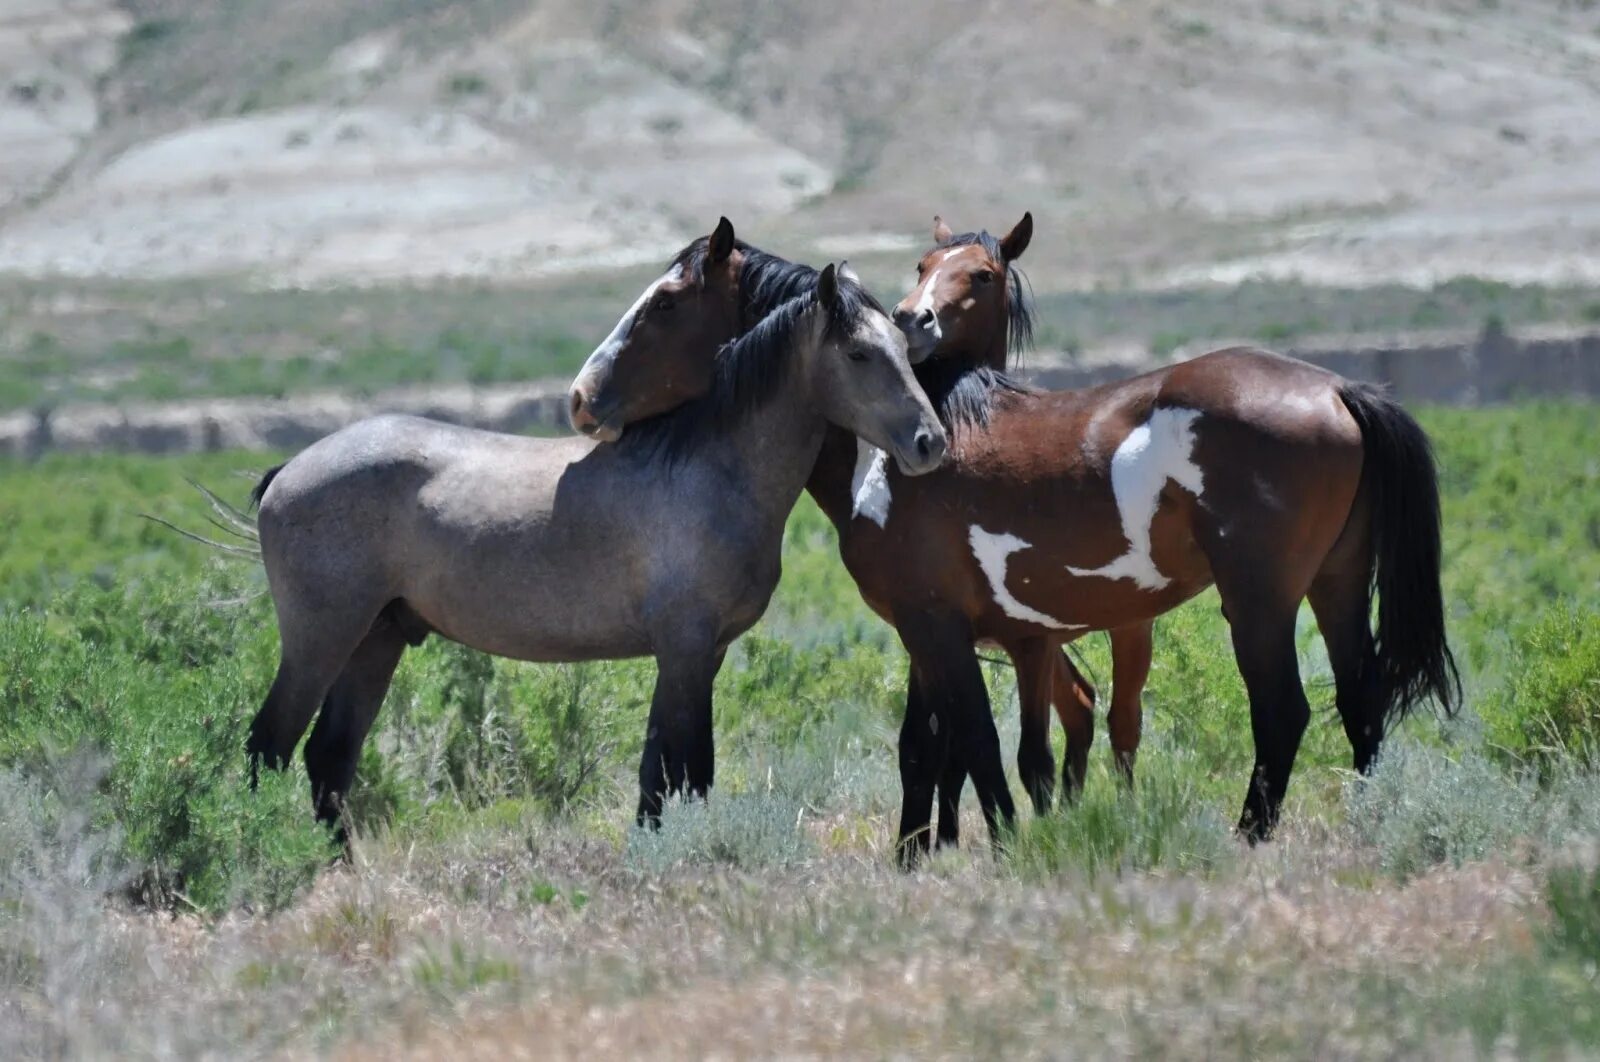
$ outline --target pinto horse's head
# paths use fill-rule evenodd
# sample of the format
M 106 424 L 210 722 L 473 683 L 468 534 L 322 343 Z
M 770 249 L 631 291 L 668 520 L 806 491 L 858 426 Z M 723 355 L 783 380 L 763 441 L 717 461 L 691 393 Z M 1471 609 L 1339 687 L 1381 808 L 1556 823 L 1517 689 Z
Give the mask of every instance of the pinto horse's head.
M 997 239 L 985 231 L 957 235 L 937 216 L 933 234 L 936 246 L 919 260 L 917 285 L 893 310 L 894 321 L 906 336 L 914 361 L 927 357 L 962 357 L 998 370 L 1005 370 L 1008 352 L 1022 349 L 1031 339 L 1031 313 L 1023 276 L 1014 266 L 1031 241 L 1033 222 L 1029 212 L 1003 237 Z
M 742 251 L 730 222 L 724 216 L 710 236 L 695 241 L 681 252 L 665 274 L 650 284 L 585 363 L 569 391 L 568 414 L 574 429 L 600 441 L 615 441 L 627 424 L 657 415 L 705 393 L 709 389 L 715 351 L 737 334 L 739 261 Z

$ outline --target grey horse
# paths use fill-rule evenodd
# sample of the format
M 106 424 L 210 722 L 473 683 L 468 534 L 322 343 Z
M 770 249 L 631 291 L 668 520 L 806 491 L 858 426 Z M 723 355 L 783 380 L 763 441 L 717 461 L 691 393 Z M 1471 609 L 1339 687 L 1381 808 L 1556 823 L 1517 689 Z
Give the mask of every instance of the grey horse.
M 665 793 L 704 795 L 713 782 L 712 685 L 729 644 L 761 617 L 779 578 L 783 527 L 815 464 L 827 425 L 838 425 L 893 455 L 911 476 L 936 469 L 946 450 L 946 434 L 911 372 L 904 336 L 852 277 L 830 267 L 716 358 L 716 381 L 706 396 L 630 431 L 627 443 L 602 447 L 587 439 L 539 439 L 475 430 L 403 415 L 370 418 L 325 438 L 264 477 L 256 488 L 261 549 L 283 642 L 279 669 L 246 743 L 254 782 L 260 763 L 282 769 L 320 705 L 321 713 L 304 751 L 318 818 L 337 823 L 364 742 L 405 648 L 434 633 L 497 656 L 548 662 L 655 656 L 658 667 L 640 773 L 639 821 L 656 822 Z

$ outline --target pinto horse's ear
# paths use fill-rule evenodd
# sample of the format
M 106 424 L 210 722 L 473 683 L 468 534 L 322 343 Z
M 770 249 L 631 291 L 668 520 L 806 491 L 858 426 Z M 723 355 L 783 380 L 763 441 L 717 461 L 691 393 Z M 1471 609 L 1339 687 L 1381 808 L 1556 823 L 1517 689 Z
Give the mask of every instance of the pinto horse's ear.
M 824 268 L 820 275 L 817 284 L 817 296 L 819 304 L 824 307 L 831 309 L 836 302 L 838 295 L 838 287 L 835 266 L 831 263 Z
M 709 258 L 712 263 L 719 264 L 727 259 L 733 251 L 735 243 L 735 233 L 731 222 L 723 215 L 709 238 Z
M 939 215 L 935 215 L 934 220 L 933 237 L 936 245 L 942 246 L 954 236 L 952 230 Z
M 1008 263 L 1021 257 L 1030 243 L 1033 230 L 1033 220 L 1030 212 L 1025 212 L 1022 218 L 1000 242 L 1000 247 L 1004 258 Z

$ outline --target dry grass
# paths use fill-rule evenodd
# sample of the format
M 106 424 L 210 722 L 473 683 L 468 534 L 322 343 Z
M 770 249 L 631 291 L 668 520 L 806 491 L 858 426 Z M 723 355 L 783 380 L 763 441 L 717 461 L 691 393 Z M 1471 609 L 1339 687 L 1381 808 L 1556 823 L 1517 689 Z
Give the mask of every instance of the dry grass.
M 561 824 L 507 814 L 439 840 L 397 835 L 363 842 L 354 866 L 327 872 L 301 903 L 274 918 L 232 914 L 219 922 L 110 909 L 87 887 L 57 908 L 37 953 L 46 974 L 66 955 L 77 980 L 7 1003 L 0 1032 L 7 1055 L 294 1056 L 524 1058 L 802 1055 L 1149 1054 L 1453 1055 L 1472 1045 L 1438 1006 L 1470 972 L 1532 954 L 1539 934 L 1541 871 L 1531 863 L 1488 862 L 1424 874 L 1402 885 L 1380 875 L 1376 852 L 1353 845 L 1345 828 L 1309 823 L 1258 852 L 1242 848 L 1210 877 L 1153 873 L 1024 879 L 982 849 L 946 854 L 916 876 L 896 873 L 888 858 L 891 817 L 846 812 L 807 824 L 806 858 L 757 872 L 689 862 L 654 871 L 627 857 L 618 808 Z

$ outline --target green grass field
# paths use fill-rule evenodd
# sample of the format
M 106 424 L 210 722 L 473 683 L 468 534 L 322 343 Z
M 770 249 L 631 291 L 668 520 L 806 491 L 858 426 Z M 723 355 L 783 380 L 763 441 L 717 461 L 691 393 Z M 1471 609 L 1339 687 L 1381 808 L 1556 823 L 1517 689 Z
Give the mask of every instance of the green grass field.
M 1248 715 L 1215 596 L 1209 593 L 1160 621 L 1136 791 L 1113 782 L 1103 737 L 1081 802 L 1022 828 L 1000 856 L 973 842 L 909 877 L 891 867 L 898 789 L 894 744 L 906 665 L 893 633 L 859 603 L 822 516 L 804 499 L 788 527 L 784 579 L 768 617 L 730 653 L 717 693 L 718 790 L 706 806 L 673 807 L 656 836 L 630 830 L 634 775 L 653 669 L 648 660 L 547 668 L 489 659 L 436 640 L 407 655 L 363 759 L 352 812 L 358 831 L 356 864 L 331 870 L 300 767 L 247 792 L 242 737 L 275 667 L 276 635 L 260 569 L 210 552 L 140 517 L 143 511 L 203 529 L 204 505 L 187 478 L 239 500 L 269 457 L 74 458 L 0 467 L 0 1014 L 0 1054 L 266 1054 L 277 1050 L 495 1055 L 536 1043 L 541 1054 L 854 1054 L 1555 1055 L 1600 1053 L 1600 788 L 1593 757 L 1600 734 L 1600 461 L 1593 406 L 1549 404 L 1476 411 L 1423 411 L 1440 451 L 1451 637 L 1464 668 L 1469 710 L 1448 726 L 1424 714 L 1405 725 L 1373 780 L 1352 778 L 1321 641 L 1304 615 L 1301 664 L 1315 709 L 1279 841 L 1252 852 L 1230 835 L 1251 757 Z M 1011 671 L 987 666 L 1006 747 L 1018 730 Z M 1103 636 L 1081 644 L 1085 667 L 1104 691 L 1111 671 Z M 983 837 L 972 796 L 964 836 Z
M 530 283 L 527 289 L 475 285 L 316 291 L 258 290 L 220 282 L 36 281 L 0 277 L 0 412 L 88 401 L 171 401 L 202 397 L 277 396 L 320 390 L 367 393 L 402 385 L 444 383 L 489 384 L 572 374 L 636 293 L 658 274 L 655 267 Z M 1073 352 L 1108 341 L 1140 343 L 1161 357 L 1190 341 L 1246 338 L 1279 347 L 1308 334 L 1438 329 L 1480 330 L 1490 319 L 1511 327 L 1555 323 L 1584 326 L 1600 322 L 1600 288 L 1510 285 L 1461 277 L 1426 289 L 1395 285 L 1356 289 L 1322 288 L 1287 282 L 1251 282 L 1236 286 L 1165 291 L 1107 290 L 1041 294 L 1036 303 L 1037 338 L 1043 348 Z M 863 266 L 864 274 L 886 298 L 903 294 L 911 261 L 878 257 Z

